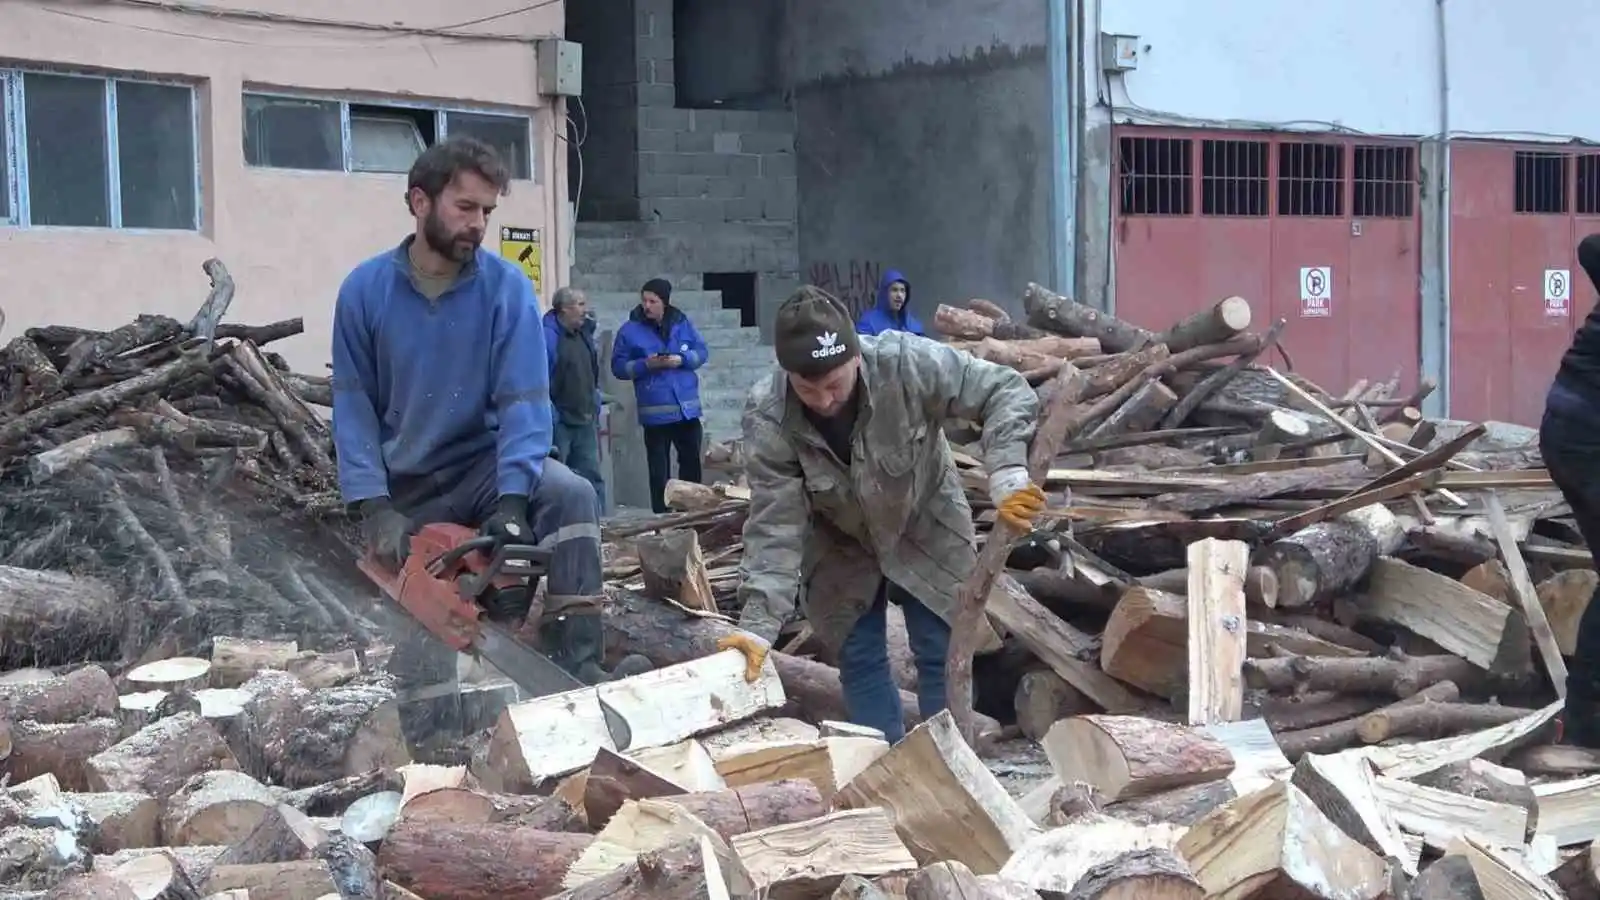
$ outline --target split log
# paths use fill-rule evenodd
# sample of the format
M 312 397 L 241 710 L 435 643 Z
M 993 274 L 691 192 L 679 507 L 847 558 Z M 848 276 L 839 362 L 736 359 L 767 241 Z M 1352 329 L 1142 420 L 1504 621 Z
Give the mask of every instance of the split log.
M 1366 589 L 1351 604 L 1362 618 L 1401 626 L 1484 669 L 1494 668 L 1510 672 L 1523 672 L 1531 667 L 1530 639 L 1526 620 L 1507 603 L 1484 594 L 1455 579 L 1394 559 L 1378 559 L 1372 563 Z
M 118 427 L 85 435 L 48 450 L 36 454 L 29 459 L 29 472 L 35 483 L 41 483 L 102 453 L 137 445 L 139 440 L 139 434 L 134 428 Z
M 1172 326 L 1155 338 L 1154 342 L 1167 344 L 1171 351 L 1176 353 L 1207 344 L 1220 343 L 1231 339 L 1246 331 L 1251 324 L 1252 314 L 1249 302 L 1244 297 L 1230 296 L 1207 308 L 1190 315 Z
M 1188 723 L 1206 725 L 1235 721 L 1242 716 L 1243 698 L 1242 664 L 1246 655 L 1245 572 L 1249 562 L 1249 546 L 1243 542 L 1206 538 L 1188 545 L 1187 651 Z
M 637 801 L 628 800 L 566 872 L 562 885 L 570 889 L 625 868 L 641 854 L 661 850 L 685 840 L 707 840 L 719 849 L 726 848 L 725 842 L 711 829 L 669 799 L 648 799 Z M 723 849 L 723 854 L 731 857 L 732 853 Z
M 594 838 L 588 835 L 544 832 L 519 826 L 501 825 L 465 826 L 402 822 L 387 835 L 377 857 L 386 878 L 430 900 L 539 900 L 559 893 L 567 870 Z
M 584 780 L 583 805 L 586 822 L 591 829 L 602 829 L 625 801 L 687 793 L 686 789 L 651 769 L 602 746 L 597 752 Z
M 760 830 L 733 838 L 729 845 L 745 868 L 759 896 L 780 900 L 806 900 L 830 893 L 846 875 L 878 876 L 916 867 L 916 863 L 884 809 L 865 808 L 839 811 L 817 819 Z
M 1203 900 L 1206 893 L 1190 871 L 1188 865 L 1171 851 L 1163 848 L 1146 848 L 1129 851 L 1089 869 L 1069 893 L 1065 895 L 1066 900 Z
M 1183 828 L 1166 824 L 1138 825 L 1090 812 L 1076 814 L 1062 825 L 1040 833 L 1019 850 L 1003 869 L 1001 876 L 1051 896 L 1061 896 L 1073 889 L 1096 866 L 1109 862 L 1131 851 L 1150 849 L 1173 851 Z
M 1541 825 L 1540 816 L 1542 801 L 1552 808 L 1546 811 L 1554 813 L 1556 804 L 1536 792 L 1523 772 L 1480 759 L 1473 759 L 1449 764 L 1413 779 L 1414 785 L 1444 791 L 1464 797 L 1522 809 L 1527 822 L 1527 831 L 1515 842 L 1522 843 L 1532 840 L 1537 826 Z
M 303 651 L 290 658 L 285 665 L 285 670 L 307 687 L 314 690 L 341 686 L 349 683 L 362 674 L 360 658 L 353 648 L 337 652 L 323 653 Z
M 86 761 L 89 786 L 96 791 L 143 792 L 163 801 L 178 791 L 191 776 L 212 770 L 238 768 L 237 760 L 211 726 L 195 713 L 182 713 L 154 723 Z
M 718 850 L 706 839 L 685 839 L 660 849 L 642 852 L 628 865 L 556 895 L 550 900 L 706 900 L 717 897 L 740 896 L 736 893 L 730 894 L 730 883 L 749 880 L 736 860 L 719 858 Z
M 736 632 L 732 626 L 717 620 L 691 617 L 669 607 L 628 591 L 611 591 L 605 611 L 605 623 L 608 639 L 615 641 L 621 654 L 639 653 L 659 668 L 715 654 L 717 639 Z M 787 698 L 796 713 L 808 721 L 849 720 L 836 667 L 780 652 L 770 654 Z M 911 692 L 901 691 L 902 708 L 908 721 L 918 721 L 916 698 Z M 997 733 L 1000 727 L 991 719 L 980 717 L 980 732 Z
M 31 720 L 42 723 L 62 723 L 116 715 L 118 706 L 116 686 L 104 669 L 96 665 L 81 667 L 61 676 L 47 677 L 39 680 L 0 682 L 0 720 L 18 721 Z
M 1377 900 L 1390 888 L 1386 862 L 1336 827 L 1300 789 L 1281 781 L 1239 799 L 1200 820 L 1178 841 L 1178 851 L 1189 863 L 1206 896 L 1271 897 L 1303 896 L 1334 900 Z
M 155 900 L 199 900 L 203 895 L 197 887 L 196 881 L 175 856 L 165 850 L 141 856 L 107 867 L 105 874 L 131 887 L 137 897 Z
M 1040 742 L 1055 774 L 1064 784 L 1085 783 L 1100 792 L 1109 801 L 1158 793 L 1226 777 L 1234 771 L 1234 757 L 1224 744 L 1198 730 L 1140 717 L 1108 715 L 1086 715 L 1057 722 Z
M 1041 741 L 1052 725 L 1063 719 L 1098 712 L 1098 707 L 1089 698 L 1052 671 L 1041 669 L 1024 673 L 1019 680 L 1014 697 L 1014 706 L 1018 727 L 1029 740 Z
M 1600 583 L 1600 574 L 1590 567 L 1564 570 L 1539 583 L 1536 589 L 1537 598 L 1544 611 L 1557 644 L 1564 655 L 1575 655 L 1578 625 L 1591 599 Z
M 1151 332 L 1030 282 L 1025 290 L 1023 300 L 1029 323 L 1038 328 L 1073 337 L 1093 337 L 1099 339 L 1106 352 L 1119 353 L 1137 349 L 1155 340 Z
M 787 779 L 804 779 L 816 785 L 825 804 L 830 803 L 840 788 L 890 749 L 882 738 L 850 737 L 834 737 L 805 742 L 765 742 L 735 746 L 717 760 L 715 769 L 729 787 L 739 787 Z
M 632 749 L 664 746 L 784 705 L 784 689 L 771 659 L 754 682 L 746 680 L 744 659 L 737 651 L 727 650 L 699 659 L 650 671 L 622 680 L 533 699 L 505 708 L 495 725 L 487 752 L 491 765 L 513 784 L 530 787 L 579 769 L 591 761 L 598 750 L 613 744 L 599 705 L 602 699 L 630 724 Z
M 350 805 L 362 797 L 381 792 L 400 790 L 403 786 L 403 777 L 393 770 L 384 768 L 372 770 L 308 788 L 288 791 L 281 797 L 284 803 L 310 816 L 330 816 L 342 814 Z
M 1564 893 L 1568 900 L 1600 900 L 1600 854 L 1596 854 L 1594 843 L 1590 843 L 1564 862 L 1558 869 L 1551 874 L 1551 878 Z
M 1407 874 L 1414 877 L 1417 873 L 1416 859 L 1406 846 L 1400 827 L 1388 805 L 1380 799 L 1374 771 L 1366 760 L 1348 755 L 1327 756 L 1307 754 L 1298 761 L 1290 782 L 1305 794 L 1328 819 L 1345 833 L 1382 858 L 1398 860 Z
M 198 773 L 189 779 L 167 800 L 162 822 L 162 833 L 167 844 L 212 846 L 233 844 L 246 838 L 277 804 L 273 792 L 249 776 L 234 769 Z
M 1094 439 L 1129 433 L 1138 433 L 1154 430 L 1162 418 L 1178 401 L 1177 395 L 1159 379 L 1148 380 L 1098 425 L 1089 431 L 1086 438 Z
M 879 807 L 887 810 L 910 846 L 924 863 L 945 859 L 960 861 L 979 874 L 994 874 L 1037 829 L 958 733 L 953 717 L 945 710 L 911 731 L 906 737 L 845 785 L 835 797 L 835 806 L 851 809 Z
M 0 669 L 28 666 L 46 667 L 77 662 L 87 658 L 114 658 L 118 656 L 128 608 L 107 583 L 94 578 L 0 565 Z
M 696 531 L 691 528 L 667 530 L 635 539 L 635 546 L 647 595 L 657 599 L 674 601 L 691 610 L 717 613 L 718 608 L 712 589 Z
M 1393 513 L 1379 503 L 1346 514 L 1334 520 L 1311 525 L 1270 544 L 1262 553 L 1259 562 L 1272 570 L 1278 583 L 1278 604 L 1283 607 L 1309 606 L 1344 591 L 1365 576 L 1378 557 L 1393 554 L 1404 541 L 1405 532 Z

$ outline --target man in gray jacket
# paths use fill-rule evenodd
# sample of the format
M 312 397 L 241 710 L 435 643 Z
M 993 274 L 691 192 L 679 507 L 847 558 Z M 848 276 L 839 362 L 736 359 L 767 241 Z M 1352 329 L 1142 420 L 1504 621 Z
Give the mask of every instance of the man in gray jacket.
M 888 602 L 902 606 L 918 674 L 919 712 L 926 718 L 945 708 L 945 663 L 956 592 L 977 561 L 971 511 L 942 426 L 955 418 L 981 422 L 991 495 L 1002 518 L 1026 530 L 1043 510 L 1044 496 L 1026 473 L 1026 455 L 1038 412 L 1038 398 L 1020 373 L 904 331 L 859 338 L 847 310 L 833 297 L 807 285 L 786 301 L 777 312 L 774 343 L 779 369 L 753 387 L 742 419 L 751 501 L 743 536 L 740 633 L 724 638 L 718 646 L 742 651 L 755 674 L 783 625 L 802 607 L 816 637 L 837 660 L 851 721 L 881 730 L 892 743 L 905 735 L 899 696 L 888 665 L 885 616 Z

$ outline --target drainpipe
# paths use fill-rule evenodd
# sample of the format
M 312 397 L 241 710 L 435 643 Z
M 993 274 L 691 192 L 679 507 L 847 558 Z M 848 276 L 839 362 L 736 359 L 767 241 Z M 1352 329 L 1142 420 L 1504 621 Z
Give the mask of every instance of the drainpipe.
M 1075 6 L 1074 0 L 1047 0 L 1047 50 L 1050 85 L 1051 161 L 1052 167 L 1051 218 L 1052 278 L 1055 289 L 1071 296 L 1078 296 L 1076 280 L 1077 129 L 1079 106 L 1078 75 L 1070 65 L 1076 54 L 1072 52 L 1070 18 Z
M 1439 115 L 1439 146 L 1435 164 L 1438 169 L 1436 203 L 1439 220 L 1435 231 L 1438 292 L 1432 341 L 1424 339 L 1424 372 L 1431 368 L 1436 374 L 1440 388 L 1424 402 L 1424 413 L 1437 416 L 1448 416 L 1451 387 L 1450 371 L 1451 349 L 1451 201 L 1451 129 L 1446 0 L 1435 0 L 1435 28 L 1438 47 L 1437 68 Z M 1429 344 L 1434 348 L 1434 356 L 1429 367 Z

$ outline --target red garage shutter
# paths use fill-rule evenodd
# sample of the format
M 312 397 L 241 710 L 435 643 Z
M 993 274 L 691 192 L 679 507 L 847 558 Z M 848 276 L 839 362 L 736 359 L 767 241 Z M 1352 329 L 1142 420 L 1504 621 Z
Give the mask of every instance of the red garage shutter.
M 1235 293 L 1251 301 L 1262 327 L 1278 316 L 1291 320 L 1283 341 L 1297 371 L 1336 393 L 1357 379 L 1382 380 L 1400 372 L 1403 392 L 1416 385 L 1419 353 L 1420 290 L 1419 225 L 1416 215 L 1417 150 L 1415 143 L 1310 135 L 1128 127 L 1117 128 L 1117 202 L 1114 212 L 1117 314 L 1147 327 L 1160 329 L 1207 303 Z

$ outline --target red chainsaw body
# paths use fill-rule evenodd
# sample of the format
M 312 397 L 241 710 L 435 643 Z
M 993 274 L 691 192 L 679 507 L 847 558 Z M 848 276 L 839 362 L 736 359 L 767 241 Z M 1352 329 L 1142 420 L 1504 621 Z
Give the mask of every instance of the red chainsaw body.
M 482 574 L 490 565 L 490 556 L 481 550 L 472 550 L 438 571 L 431 571 L 445 554 L 478 537 L 476 530 L 455 524 L 433 523 L 422 526 L 410 539 L 410 551 L 401 570 L 397 573 L 379 563 L 370 552 L 359 561 L 358 567 L 387 594 L 433 635 L 458 652 L 469 652 L 478 642 L 484 610 L 476 596 L 468 596 L 460 584 L 461 576 Z M 497 588 L 515 587 L 525 579 L 521 576 L 501 574 L 490 583 Z

